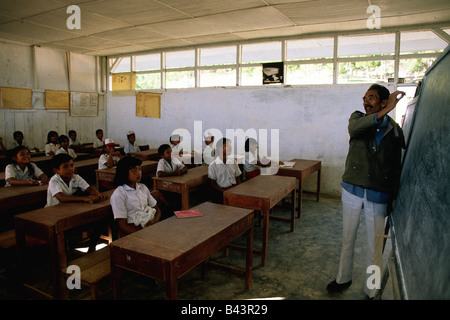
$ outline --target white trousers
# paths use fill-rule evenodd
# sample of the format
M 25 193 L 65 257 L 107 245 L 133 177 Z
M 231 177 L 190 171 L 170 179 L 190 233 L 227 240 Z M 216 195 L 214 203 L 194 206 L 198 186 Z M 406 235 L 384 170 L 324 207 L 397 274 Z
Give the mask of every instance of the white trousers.
M 343 189 L 342 190 L 343 220 L 343 237 L 340 261 L 338 273 L 336 280 L 337 283 L 345 283 L 352 280 L 353 264 L 354 247 L 360 220 L 360 216 L 363 206 L 364 210 L 367 238 L 367 267 L 371 265 L 378 265 L 382 274 L 383 268 L 382 257 L 383 237 L 376 235 L 384 235 L 385 227 L 385 219 L 387 211 L 387 203 L 378 203 L 367 200 L 366 193 L 364 191 L 364 197 L 360 198 Z M 375 297 L 376 289 L 370 290 L 367 285 L 367 278 L 373 273 L 366 273 L 364 288 L 364 292 L 370 297 Z

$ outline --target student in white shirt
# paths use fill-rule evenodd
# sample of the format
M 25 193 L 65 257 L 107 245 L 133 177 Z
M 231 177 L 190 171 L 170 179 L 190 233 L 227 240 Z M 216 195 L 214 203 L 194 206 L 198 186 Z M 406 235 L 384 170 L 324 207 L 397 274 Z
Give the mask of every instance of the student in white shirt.
M 48 178 L 34 163 L 30 162 L 30 156 L 29 152 L 27 148 L 23 146 L 20 146 L 15 148 L 10 151 L 10 161 L 11 163 L 6 166 L 5 171 L 5 177 L 6 187 L 13 185 L 35 185 L 44 184 L 48 183 Z
M 48 156 L 54 156 L 60 147 L 60 146 L 58 143 L 58 133 L 55 131 L 49 131 L 47 137 L 47 142 L 45 146 L 45 155 Z
M 129 156 L 125 156 L 119 162 L 116 169 L 116 174 L 114 179 L 114 183 L 117 187 L 111 197 L 111 205 L 114 217 L 117 222 L 120 235 L 126 235 L 142 229 L 158 222 L 161 217 L 161 211 L 157 205 L 157 201 L 153 198 L 145 184 L 140 183 L 142 176 L 141 166 L 142 160 Z
M 106 196 L 98 192 L 95 188 L 91 186 L 80 176 L 74 173 L 75 171 L 72 157 L 67 154 L 62 153 L 54 156 L 52 160 L 52 165 L 55 175 L 50 179 L 47 194 L 47 202 L 46 207 L 56 205 L 62 202 L 86 202 L 90 203 L 102 201 L 106 199 Z M 90 195 L 84 195 L 80 196 L 74 195 L 79 189 Z
M 232 151 L 230 139 L 224 138 L 217 142 L 216 147 L 216 159 L 208 166 L 208 176 L 213 192 L 213 201 L 217 203 L 223 203 L 223 192 L 240 183 L 240 177 L 242 173 L 235 159 L 231 157 Z
M 75 152 L 72 148 L 69 148 L 69 139 L 67 136 L 63 135 L 62 135 L 58 137 L 58 138 L 59 145 L 61 146 L 56 153 L 56 155 L 59 154 L 64 153 L 70 155 L 74 160 L 78 157 L 77 156 Z
M 207 132 L 204 137 L 205 143 L 206 145 L 204 149 L 203 150 L 203 161 L 208 165 L 212 163 L 214 161 L 215 157 L 214 137 L 214 136 Z
M 36 152 L 40 152 L 38 148 L 33 148 L 31 147 L 25 142 L 23 132 L 19 131 L 15 131 L 13 134 L 13 148 L 20 146 L 24 146 L 24 147 L 28 148 L 28 150 Z
M 81 146 L 83 145 L 82 141 L 78 140 L 77 138 L 77 134 L 75 130 L 69 130 L 68 134 L 69 140 L 69 146 L 73 146 L 71 145 L 77 146 Z
M 158 163 L 156 174 L 159 177 L 169 176 L 182 175 L 187 173 L 187 168 L 181 161 L 174 157 L 172 157 L 172 148 L 167 144 L 163 144 L 158 148 L 158 152 L 161 157 Z
M 96 132 L 96 138 L 93 143 L 93 147 L 96 148 L 102 148 L 104 146 L 103 141 L 104 143 L 103 136 L 103 130 L 101 129 L 97 129 Z
M 122 157 L 122 154 L 118 151 L 116 151 L 114 147 L 118 145 L 111 139 L 108 138 L 104 140 L 104 145 L 105 147 L 104 152 L 99 158 L 99 164 L 98 169 L 112 168 L 112 167 L 116 166 L 119 161 Z
M 128 131 L 127 133 L 127 137 L 128 141 L 124 148 L 124 152 L 128 155 L 130 153 L 135 152 L 139 152 L 140 150 L 139 146 L 136 143 L 136 137 L 134 131 Z

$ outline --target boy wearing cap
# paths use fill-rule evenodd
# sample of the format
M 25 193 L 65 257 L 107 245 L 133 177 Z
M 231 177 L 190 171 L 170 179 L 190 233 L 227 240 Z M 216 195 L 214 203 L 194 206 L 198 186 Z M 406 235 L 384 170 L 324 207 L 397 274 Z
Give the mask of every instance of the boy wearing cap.
M 135 145 L 136 137 L 134 131 L 128 131 L 127 134 L 128 143 L 125 145 L 124 150 L 125 154 L 129 155 L 127 154 L 134 152 L 139 152 L 140 150 L 139 146 L 137 145 Z
M 116 166 L 119 161 L 122 157 L 121 153 L 120 152 L 115 150 L 115 146 L 117 146 L 117 145 L 112 139 L 108 138 L 104 140 L 104 153 L 100 156 L 99 161 L 98 169 L 112 168 L 112 167 Z

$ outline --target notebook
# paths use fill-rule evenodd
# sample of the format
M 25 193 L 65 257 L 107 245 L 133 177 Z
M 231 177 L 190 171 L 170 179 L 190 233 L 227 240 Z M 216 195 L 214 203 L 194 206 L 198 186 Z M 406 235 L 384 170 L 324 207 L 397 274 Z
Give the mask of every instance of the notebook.
M 202 213 L 197 209 L 190 209 L 192 210 L 188 210 L 176 211 L 174 212 L 178 219 L 179 218 L 184 218 L 197 217 L 202 216 Z

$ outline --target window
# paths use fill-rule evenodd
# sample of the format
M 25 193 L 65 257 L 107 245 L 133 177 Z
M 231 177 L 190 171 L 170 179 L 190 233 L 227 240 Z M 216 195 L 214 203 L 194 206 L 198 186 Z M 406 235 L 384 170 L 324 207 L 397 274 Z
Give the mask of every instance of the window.
M 120 57 L 116 59 L 111 59 L 109 60 L 110 62 L 111 73 L 117 73 L 130 72 L 131 70 L 131 57 Z
M 135 59 L 135 66 L 136 70 L 134 71 L 143 71 L 156 70 L 160 70 L 161 68 L 161 56 L 158 52 L 158 54 L 142 55 L 136 56 Z
M 191 88 L 195 87 L 195 78 L 194 71 L 173 71 L 169 72 L 166 72 L 166 81 L 165 88 L 171 89 L 178 88 Z
M 442 52 L 446 47 L 448 45 L 447 42 L 440 38 L 435 34 L 431 31 L 421 31 L 419 32 L 401 32 L 400 41 L 400 54 L 417 53 L 435 53 Z
M 205 48 L 199 49 L 200 55 L 200 66 L 208 66 L 223 65 L 236 64 L 236 46 L 228 46 L 226 47 Z
M 320 64 L 304 64 L 288 65 L 287 70 L 286 83 L 291 85 L 322 84 L 333 84 L 333 63 L 322 63 Z
M 191 67 L 195 66 L 195 50 L 184 50 L 186 51 L 181 51 L 167 52 L 166 55 L 166 67 L 167 69 L 174 68 L 178 68 Z
M 242 63 L 272 62 L 278 61 L 282 61 L 281 54 L 282 49 L 281 46 L 281 42 L 267 42 L 269 43 L 246 44 L 242 45 Z
M 240 77 L 242 86 L 251 86 L 262 85 L 263 80 L 262 77 L 262 66 L 256 66 L 254 67 L 242 67 L 241 70 L 241 75 Z
M 334 44 L 334 38 L 324 38 L 322 39 L 316 39 L 294 40 L 290 40 L 286 42 L 287 52 L 287 61 L 298 60 L 321 59 L 329 59 L 333 58 Z
M 200 87 L 228 86 L 236 86 L 236 68 L 223 68 L 225 69 L 219 68 L 221 69 L 212 69 L 200 70 Z
M 395 51 L 395 34 L 380 34 L 382 35 L 359 36 L 342 36 L 338 38 L 338 57 L 368 57 L 375 56 L 394 55 Z
M 156 73 L 136 74 L 136 90 L 160 89 L 161 89 L 161 74 L 162 73 L 158 72 Z

